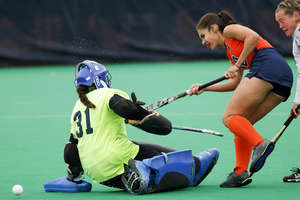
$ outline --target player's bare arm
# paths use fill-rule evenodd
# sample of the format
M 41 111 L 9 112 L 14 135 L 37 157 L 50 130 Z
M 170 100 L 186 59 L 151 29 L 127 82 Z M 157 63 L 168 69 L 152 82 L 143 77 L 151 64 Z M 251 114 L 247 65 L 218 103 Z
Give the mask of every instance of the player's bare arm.
M 234 39 L 242 41 L 244 41 L 244 47 L 241 54 L 240 54 L 239 58 L 235 64 L 238 68 L 239 68 L 244 61 L 254 50 L 258 42 L 260 37 L 257 33 L 250 29 L 244 26 L 237 24 L 234 24 L 226 26 L 223 32 L 224 37 L 225 37 L 228 39 Z

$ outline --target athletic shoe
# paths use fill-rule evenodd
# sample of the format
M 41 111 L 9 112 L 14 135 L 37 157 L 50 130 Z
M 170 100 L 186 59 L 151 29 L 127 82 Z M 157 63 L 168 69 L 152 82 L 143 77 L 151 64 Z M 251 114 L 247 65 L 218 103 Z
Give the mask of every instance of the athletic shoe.
M 128 165 L 125 166 L 125 171 L 123 174 L 121 179 L 123 183 L 129 192 L 136 195 L 141 194 L 142 194 L 147 191 L 150 175 L 151 170 L 145 166 L 143 162 L 130 158 L 128 162 Z
M 247 185 L 251 183 L 252 181 L 251 177 L 249 175 L 248 171 L 244 171 L 239 175 L 234 172 L 230 173 L 228 177 L 227 176 L 227 180 L 220 184 L 220 187 L 226 188 L 235 187 L 239 187 Z
M 300 182 L 300 169 L 296 167 L 294 167 L 290 170 L 293 172 L 296 172 L 288 176 L 284 176 L 283 179 L 284 182 Z
M 250 167 L 250 176 L 254 175 L 252 174 L 258 172 L 263 166 L 266 160 L 266 159 L 274 149 L 274 143 L 266 139 L 264 139 L 262 143 L 254 149 L 253 155 L 252 157 L 252 161 Z

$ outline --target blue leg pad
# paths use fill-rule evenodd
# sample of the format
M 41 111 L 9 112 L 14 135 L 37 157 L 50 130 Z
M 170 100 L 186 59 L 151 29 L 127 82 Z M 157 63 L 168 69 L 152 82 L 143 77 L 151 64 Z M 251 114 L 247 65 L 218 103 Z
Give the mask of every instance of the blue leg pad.
M 153 193 L 171 190 L 175 190 L 189 187 L 191 182 L 194 180 L 195 172 L 195 164 L 191 149 L 187 149 L 189 150 L 184 150 L 180 151 L 172 152 L 154 157 L 149 159 L 145 159 L 142 161 L 151 171 L 151 175 L 154 175 L 154 177 L 150 177 L 148 189 L 145 193 Z
M 144 159 L 142 162 L 153 171 L 157 172 L 155 180 L 155 184 L 158 184 L 166 173 L 173 172 L 180 173 L 186 177 L 189 182 L 193 180 L 194 176 L 194 168 L 193 163 L 194 165 L 194 160 L 192 155 L 192 151 L 190 149 L 186 150 L 185 150 L 167 153 L 166 155 L 161 155 L 148 159 Z
M 199 158 L 201 165 L 199 170 L 195 175 L 194 179 L 190 186 L 196 186 L 200 184 L 211 171 L 217 162 L 217 161 L 219 157 L 219 150 L 216 148 L 212 148 L 205 151 L 201 152 L 196 155 L 195 156 Z
M 71 193 L 86 192 L 90 192 L 92 188 L 92 184 L 86 181 L 82 181 L 81 183 L 75 183 L 68 180 L 67 181 L 67 177 L 61 177 L 44 184 L 44 188 L 46 192 L 56 192 Z

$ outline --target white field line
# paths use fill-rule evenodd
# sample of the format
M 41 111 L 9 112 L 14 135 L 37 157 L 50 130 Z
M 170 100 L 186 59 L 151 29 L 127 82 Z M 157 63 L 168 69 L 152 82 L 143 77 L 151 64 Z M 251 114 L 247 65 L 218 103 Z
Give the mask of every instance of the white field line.
M 70 118 L 70 116 L 68 115 L 18 115 L 20 116 L 16 115 L 12 115 L 8 116 L 0 116 L 0 119 L 26 119 L 24 118 L 28 119 L 32 119 L 47 118 Z
M 70 118 L 70 115 L 3 115 L 5 116 L 0 116 L 0 119 L 23 119 L 25 118 L 30 119 L 47 118 Z M 162 115 L 170 117 L 171 116 L 221 116 L 224 114 L 222 113 L 173 113 L 171 114 L 165 113 Z M 287 116 L 290 114 L 287 112 L 275 112 L 268 115 L 277 116 Z

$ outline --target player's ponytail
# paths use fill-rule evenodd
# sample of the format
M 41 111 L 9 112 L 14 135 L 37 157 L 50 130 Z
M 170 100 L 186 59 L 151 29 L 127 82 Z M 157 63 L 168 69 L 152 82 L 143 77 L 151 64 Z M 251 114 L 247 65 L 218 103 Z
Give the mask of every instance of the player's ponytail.
M 238 24 L 238 23 L 234 18 L 230 12 L 226 11 L 221 11 L 219 14 L 209 13 L 203 16 L 199 21 L 196 27 L 197 32 L 198 30 L 207 28 L 210 32 L 211 25 L 213 25 L 215 24 L 219 26 L 219 29 L 222 34 L 224 29 L 227 25 L 234 24 Z
M 80 84 L 77 88 L 77 92 L 79 96 L 80 101 L 86 106 L 90 108 L 96 108 L 96 106 L 91 102 L 90 101 L 87 97 L 86 94 L 90 92 L 90 90 L 89 86 L 81 85 Z
M 223 33 L 224 28 L 228 25 L 233 24 L 238 24 L 236 20 L 234 18 L 230 12 L 226 11 L 220 11 L 222 12 L 218 13 L 218 17 L 220 18 L 220 21 L 218 25 L 219 25 L 219 30 Z

